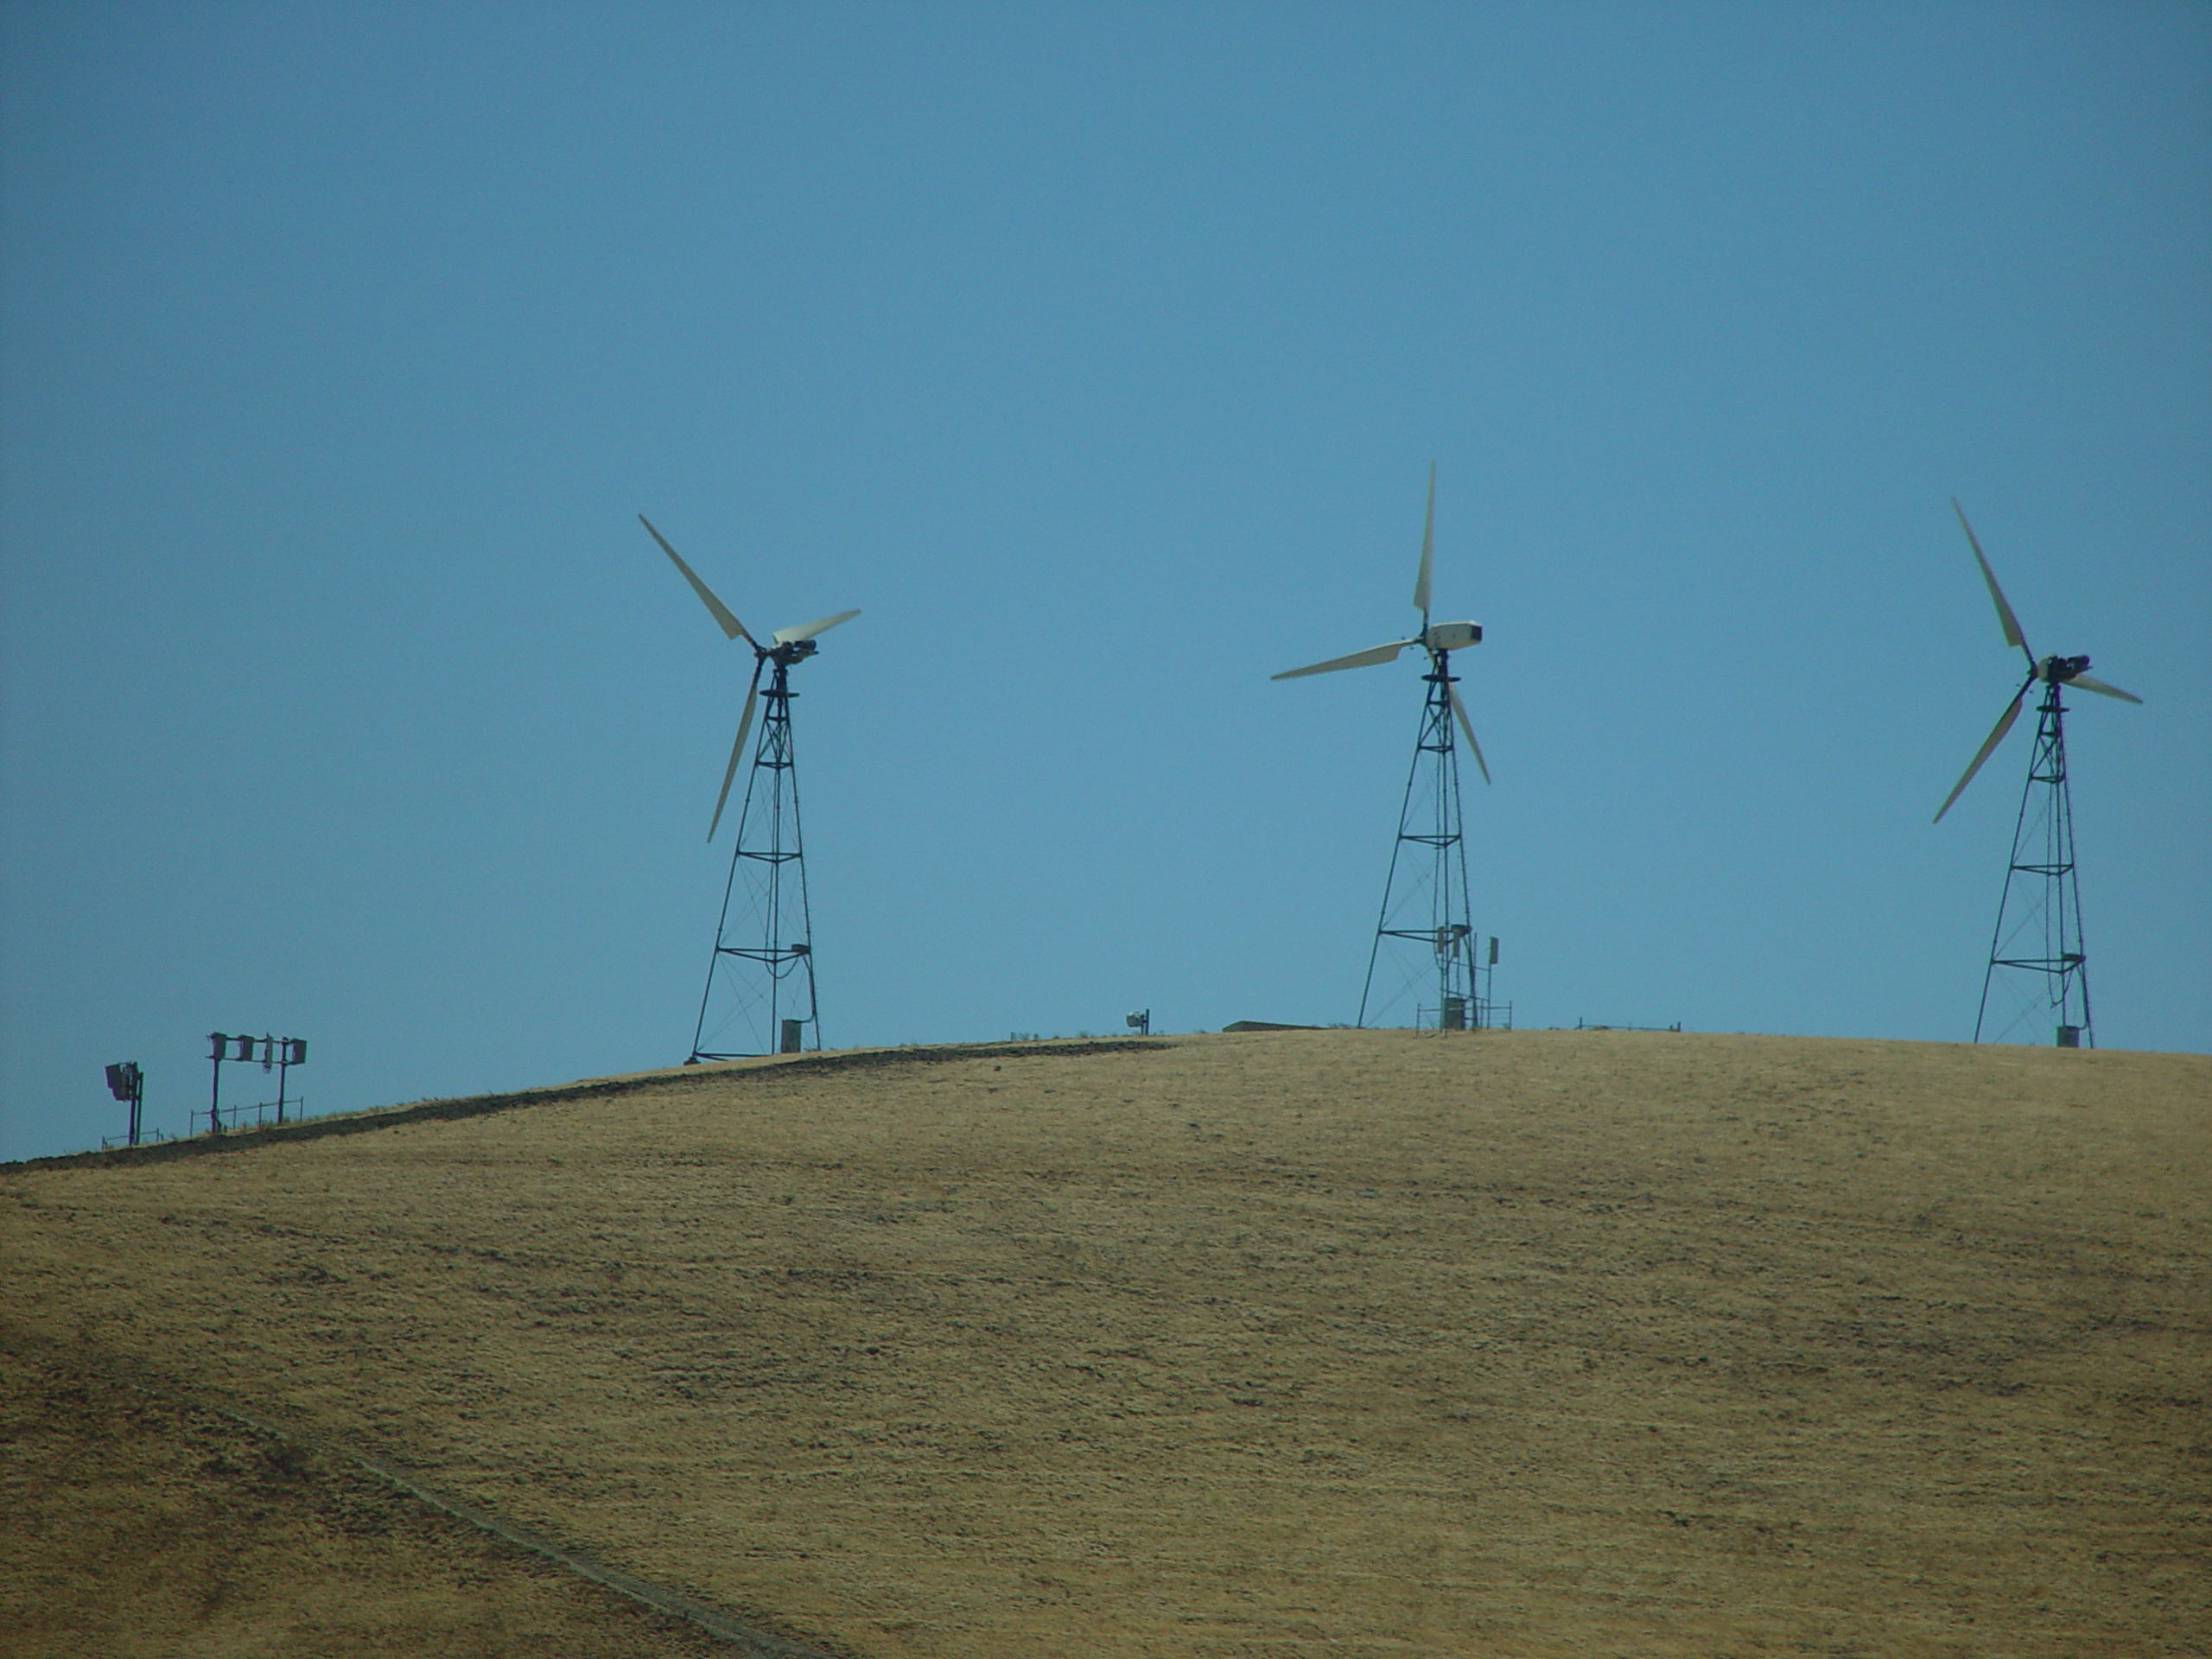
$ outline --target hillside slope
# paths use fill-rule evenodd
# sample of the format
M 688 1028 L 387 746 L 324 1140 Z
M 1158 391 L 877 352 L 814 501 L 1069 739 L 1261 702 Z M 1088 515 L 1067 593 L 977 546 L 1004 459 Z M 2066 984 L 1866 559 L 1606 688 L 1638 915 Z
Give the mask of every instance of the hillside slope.
M 860 1656 L 1913 1653 L 2195 1652 L 2212 1628 L 2212 1462 L 2205 1436 L 2212 1230 L 2212 1061 L 2198 1057 L 1669 1034 L 1327 1033 L 1185 1039 L 1103 1052 L 944 1052 L 694 1071 L 454 1121 L 421 1121 L 136 1165 L 111 1160 L 0 1171 L 0 1342 L 246 1410 L 400 1460 L 431 1484 L 652 1581 Z M 0 1615 L 113 1569 L 98 1559 L 30 1560 L 0 1551 Z M 139 1635 L 222 1617 L 146 1592 Z M 281 1638 L 288 1612 L 273 1588 L 252 1628 Z

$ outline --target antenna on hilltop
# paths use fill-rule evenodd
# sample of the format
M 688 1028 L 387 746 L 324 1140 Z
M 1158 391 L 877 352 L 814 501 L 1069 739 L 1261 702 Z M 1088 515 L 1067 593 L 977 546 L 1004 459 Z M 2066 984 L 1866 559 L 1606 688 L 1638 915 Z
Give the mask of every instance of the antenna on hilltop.
M 2029 689 L 2040 681 L 2045 689 L 1976 1020 L 1974 1041 L 1981 1041 L 1993 988 L 2002 988 L 2012 1009 L 1991 1039 L 2001 1042 L 2040 1006 L 2052 1017 L 2057 1046 L 2094 1046 L 2075 857 L 2073 823 L 2064 743 L 2062 688 L 2070 686 L 2139 704 L 2140 697 L 2088 677 L 2089 657 L 2035 657 L 1956 499 L 1953 504 L 1995 607 L 2006 645 L 2021 649 L 2027 664 L 2027 677 L 1935 817 L 1939 823 L 2016 721 Z
M 711 842 L 730 793 L 767 674 L 766 709 L 741 801 L 729 874 L 688 1064 L 820 1047 L 818 1011 L 789 704 L 790 669 L 817 652 L 816 637 L 861 613 L 854 609 L 775 632 L 766 645 L 758 641 L 641 513 L 640 521 L 702 601 L 728 639 L 743 639 L 755 654 L 754 668 L 708 836 Z
M 1414 1024 L 1422 1024 L 1421 989 L 1433 980 L 1439 1029 L 1463 1029 L 1480 1015 L 1454 723 L 1464 736 L 1486 785 L 1491 779 L 1451 670 L 1450 652 L 1480 643 L 1484 630 L 1474 622 L 1430 622 L 1435 470 L 1432 462 L 1421 550 L 1412 602 L 1421 613 L 1422 628 L 1415 636 L 1273 676 L 1281 680 L 1393 662 L 1408 646 L 1420 645 L 1427 655 L 1427 696 L 1357 1022 L 1364 1027 L 1370 1006 L 1382 1015 L 1414 995 Z M 1382 995 L 1376 994 L 1378 969 L 1383 975 Z

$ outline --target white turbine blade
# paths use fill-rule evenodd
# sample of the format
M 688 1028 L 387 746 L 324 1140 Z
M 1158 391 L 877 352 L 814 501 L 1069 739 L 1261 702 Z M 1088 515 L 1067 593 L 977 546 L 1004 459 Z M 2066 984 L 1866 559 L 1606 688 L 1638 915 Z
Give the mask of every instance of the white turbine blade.
M 1482 752 L 1473 732 L 1464 704 L 1455 687 L 1447 685 L 1452 709 L 1478 766 L 1486 785 L 1491 781 Z
M 1419 570 L 1412 602 L 1423 614 L 1425 628 L 1430 607 L 1433 551 L 1435 465 L 1433 461 L 1428 482 L 1427 504 Z
M 2013 612 L 2001 589 L 1958 500 L 1954 497 L 1953 504 L 1980 569 L 1999 615 L 2006 644 L 2022 648 L 2031 667 L 2035 659 Z
M 2084 674 L 2078 674 L 2062 683 L 2139 704 L 2142 703 L 2143 699 L 2120 689 L 2093 678 Z
M 711 842 L 725 808 L 735 772 L 739 765 L 753 717 L 758 688 L 757 671 L 754 682 L 749 688 L 740 725 L 722 782 L 708 838 Z
M 1282 672 L 1270 677 L 1274 681 L 1391 662 L 1408 646 L 1420 643 L 1419 639 L 1405 639 L 1349 655 Z
M 853 609 L 797 626 L 778 630 L 772 636 L 773 642 L 779 645 L 795 643 L 810 639 L 860 614 L 860 610 Z
M 644 515 L 639 514 L 640 521 L 699 595 L 728 639 L 745 638 L 749 643 L 757 644 L 738 619 L 729 611 Z
M 2019 714 L 2026 690 L 2033 683 L 2032 679 L 2023 685 L 1931 822 L 1940 822 L 1994 749 L 2008 733 Z

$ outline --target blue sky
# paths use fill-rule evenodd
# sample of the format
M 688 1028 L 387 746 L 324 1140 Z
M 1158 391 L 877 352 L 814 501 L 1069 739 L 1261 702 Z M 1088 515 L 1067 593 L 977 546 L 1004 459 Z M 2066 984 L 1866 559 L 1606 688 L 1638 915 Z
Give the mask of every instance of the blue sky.
M 1497 783 L 1467 799 L 1477 927 L 1505 941 L 1497 988 L 1520 1020 L 1955 1039 L 1969 1034 L 2027 752 L 2024 726 L 1940 827 L 1928 821 L 2018 681 L 1948 500 L 1963 500 L 2037 651 L 2086 652 L 2143 708 L 2086 697 L 2069 729 L 2098 1038 L 2106 1047 L 2212 1047 L 2212 11 L 2200 6 L 10 6 L 0 17 L 0 1156 L 81 1147 L 122 1127 L 100 1066 L 139 1058 L 152 1122 L 175 1133 L 205 1096 L 209 1029 L 307 1036 L 316 1111 L 637 1070 L 683 1058 L 728 865 L 703 837 L 748 671 L 636 523 L 645 511 L 756 629 L 862 607 L 795 678 L 824 1037 L 833 1046 L 1109 1029 L 1147 1004 L 1163 1029 L 1352 1018 L 1422 693 L 1415 664 L 1276 684 L 1269 673 L 1404 632 L 1427 466 L 1438 464 L 1436 610 L 1485 625 L 1463 682 Z

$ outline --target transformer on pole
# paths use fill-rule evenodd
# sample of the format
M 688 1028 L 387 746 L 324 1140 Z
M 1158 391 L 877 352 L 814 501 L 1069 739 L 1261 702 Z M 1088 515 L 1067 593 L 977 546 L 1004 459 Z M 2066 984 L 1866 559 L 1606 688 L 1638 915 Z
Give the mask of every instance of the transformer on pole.
M 136 1061 L 107 1065 L 105 1071 L 106 1080 L 113 1098 L 130 1106 L 126 1144 L 135 1147 L 140 1141 L 143 1080 L 142 1069 Z
M 225 1133 L 224 1109 L 220 1104 L 220 1080 L 223 1064 L 259 1061 L 264 1072 L 276 1068 L 279 1072 L 279 1095 L 276 1105 L 277 1124 L 285 1122 L 286 1090 L 289 1068 L 306 1064 L 308 1042 L 300 1039 L 232 1035 L 217 1032 L 209 1033 L 213 1071 L 208 1122 L 209 1133 Z M 269 1103 L 262 1103 L 251 1108 L 237 1108 L 232 1112 L 234 1119 L 251 1109 L 257 1116 Z

